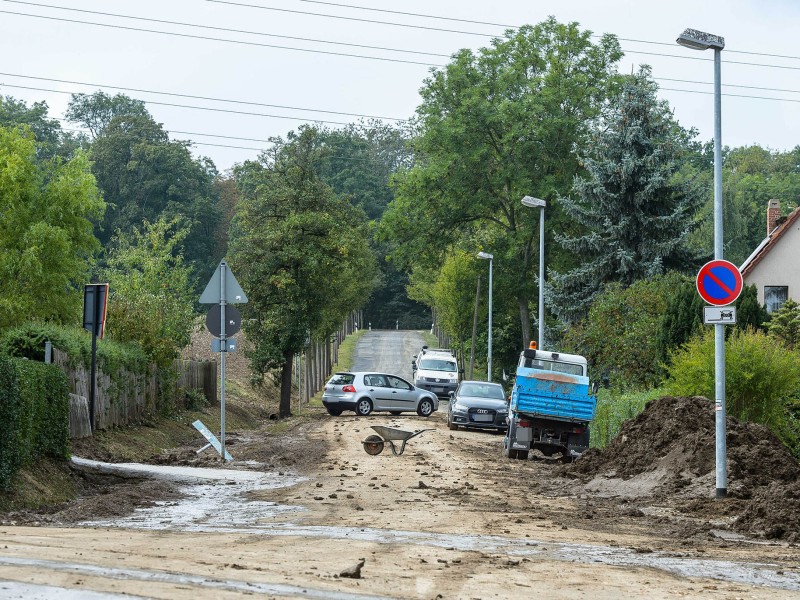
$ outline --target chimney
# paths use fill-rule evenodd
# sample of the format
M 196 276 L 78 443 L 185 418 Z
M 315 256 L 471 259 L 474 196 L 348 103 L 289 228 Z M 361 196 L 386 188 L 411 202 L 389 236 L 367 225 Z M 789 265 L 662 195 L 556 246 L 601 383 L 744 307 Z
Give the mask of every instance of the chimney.
M 770 235 L 777 225 L 777 223 L 781 216 L 780 201 L 776 199 L 772 199 L 768 201 L 767 214 L 767 236 Z

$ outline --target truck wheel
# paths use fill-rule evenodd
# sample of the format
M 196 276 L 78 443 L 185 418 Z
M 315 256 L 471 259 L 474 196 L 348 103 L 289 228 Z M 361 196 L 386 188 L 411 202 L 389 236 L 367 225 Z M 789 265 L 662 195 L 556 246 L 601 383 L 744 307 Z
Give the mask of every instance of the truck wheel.
M 529 451 L 527 450 L 517 450 L 515 451 L 516 455 L 515 458 L 519 459 L 520 460 L 527 460 L 529 455 Z

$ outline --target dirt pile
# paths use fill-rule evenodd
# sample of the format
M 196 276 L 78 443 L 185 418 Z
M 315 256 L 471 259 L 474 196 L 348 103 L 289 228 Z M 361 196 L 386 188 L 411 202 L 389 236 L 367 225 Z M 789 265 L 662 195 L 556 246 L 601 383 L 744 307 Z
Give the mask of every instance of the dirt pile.
M 649 403 L 643 412 L 623 425 L 617 438 L 605 449 L 589 451 L 565 471 L 581 478 L 591 490 L 606 492 L 616 489 L 623 495 L 631 495 L 693 498 L 713 496 L 715 488 L 715 415 L 713 402 L 703 397 L 663 397 Z M 769 537 L 800 541 L 800 466 L 786 448 L 766 427 L 728 417 L 727 422 L 728 493 L 732 499 L 744 500 L 744 510 L 735 525 L 740 528 Z

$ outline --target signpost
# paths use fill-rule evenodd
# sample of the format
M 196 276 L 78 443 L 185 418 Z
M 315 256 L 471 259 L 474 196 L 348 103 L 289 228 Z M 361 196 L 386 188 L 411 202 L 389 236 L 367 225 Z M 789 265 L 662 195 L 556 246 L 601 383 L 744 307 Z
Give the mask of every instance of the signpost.
M 704 265 L 698 273 L 696 283 L 699 294 L 707 303 L 716 306 L 725 306 L 734 302 L 740 296 L 743 286 L 743 281 L 737 266 L 725 260 L 712 260 Z
M 200 304 L 213 304 L 207 319 L 207 326 L 212 335 L 219 338 L 220 370 L 220 446 L 217 450 L 225 460 L 232 460 L 225 450 L 225 364 L 227 351 L 235 350 L 235 345 L 227 340 L 228 336 L 237 333 L 241 324 L 241 316 L 236 308 L 227 304 L 247 303 L 247 298 L 235 277 L 228 267 L 227 263 L 223 259 L 213 274 L 199 300 Z M 217 310 L 219 316 L 217 321 Z
M 715 254 L 718 258 L 705 264 L 698 273 L 696 283 L 698 292 L 705 301 L 713 306 L 704 308 L 704 323 L 714 323 L 715 331 L 715 422 L 716 444 L 715 452 L 716 458 L 716 497 L 719 499 L 727 496 L 727 469 L 725 379 L 724 324 L 735 323 L 735 307 L 728 307 L 740 296 L 743 286 L 742 276 L 737 267 L 728 261 L 722 259 L 721 232 L 721 207 L 720 209 L 720 236 L 715 235 Z
M 104 335 L 109 287 L 108 283 L 101 284 L 86 284 L 84 291 L 84 306 L 83 327 L 92 333 L 89 397 L 89 411 L 90 431 L 94 432 L 95 426 L 96 367 L 96 343 L 98 336 L 101 340 Z

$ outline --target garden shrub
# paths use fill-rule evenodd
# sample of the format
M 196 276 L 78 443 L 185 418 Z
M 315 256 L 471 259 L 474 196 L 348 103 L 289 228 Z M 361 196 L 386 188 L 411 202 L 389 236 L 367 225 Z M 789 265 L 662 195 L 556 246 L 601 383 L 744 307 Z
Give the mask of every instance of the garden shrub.
M 58 367 L 21 359 L 15 359 L 0 355 L 0 489 L 8 489 L 15 474 L 22 467 L 42 457 L 66 458 L 68 454 L 69 426 L 69 391 L 66 376 Z
M 617 388 L 599 389 L 595 416 L 590 425 L 590 446 L 600 448 L 607 446 L 618 434 L 622 424 L 638 415 L 649 401 L 664 395 L 663 390 L 657 389 L 642 391 L 627 391 Z
M 790 413 L 790 408 L 796 401 L 796 396 L 800 387 L 800 354 L 793 352 L 759 330 L 734 330 L 725 343 L 726 363 L 726 412 L 741 420 L 753 421 L 768 426 L 796 453 L 796 422 Z M 666 385 L 669 394 L 679 396 L 701 395 L 713 400 L 715 396 L 714 333 L 710 327 L 704 335 L 693 338 L 683 347 L 671 354 L 671 365 L 669 369 L 669 379 Z

